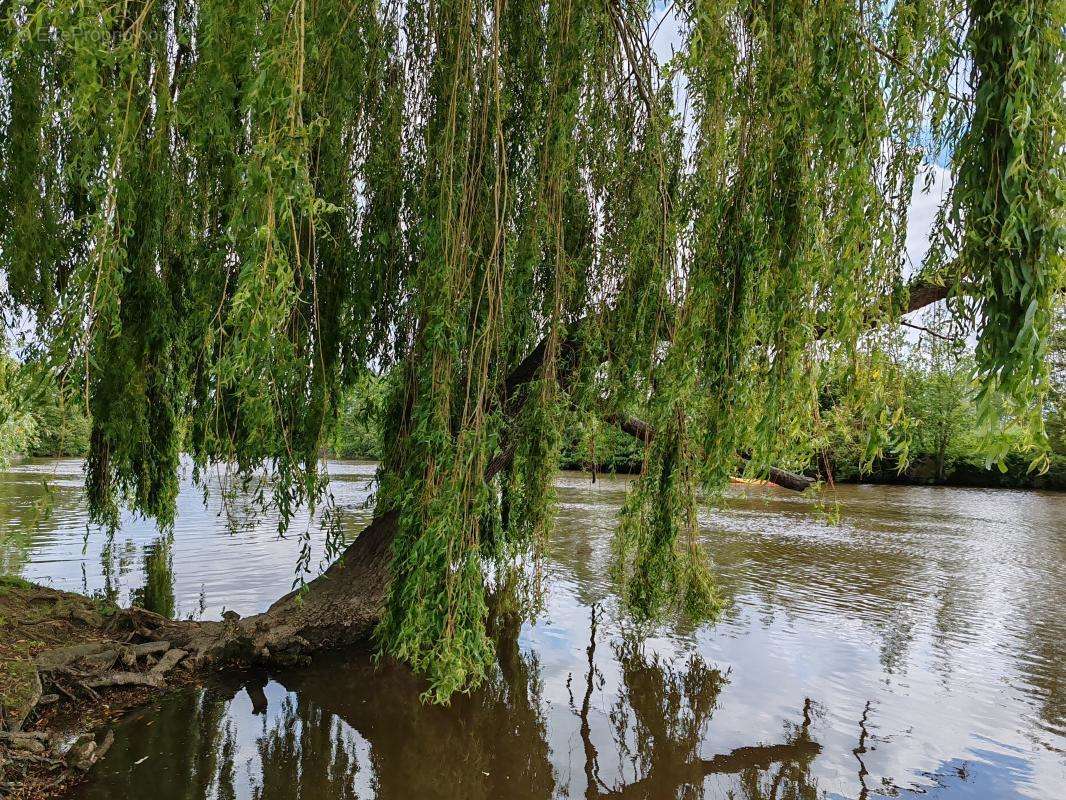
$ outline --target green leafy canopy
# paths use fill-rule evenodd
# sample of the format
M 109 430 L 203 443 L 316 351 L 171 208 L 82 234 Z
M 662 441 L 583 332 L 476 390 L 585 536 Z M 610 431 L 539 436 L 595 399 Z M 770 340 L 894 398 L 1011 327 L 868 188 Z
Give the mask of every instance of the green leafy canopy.
M 907 268 L 904 245 L 910 190 L 948 152 L 957 181 L 946 198 L 926 268 L 955 288 L 952 311 L 977 323 L 985 407 L 1039 408 L 1047 380 L 1043 356 L 1052 300 L 1062 283 L 1062 1 L 1058 0 L 678 0 L 669 8 L 683 29 L 683 46 L 667 65 L 653 57 L 650 33 L 661 10 L 635 0 L 257 0 L 7 0 L 0 5 L 0 259 L 6 316 L 30 315 L 37 343 L 63 378 L 82 385 L 93 427 L 86 476 L 93 518 L 115 525 L 121 505 L 172 522 L 180 452 L 189 451 L 198 470 L 222 460 L 242 475 L 269 466 L 283 527 L 297 505 L 324 499 L 318 456 L 345 387 L 390 367 L 377 508 L 399 514 L 390 599 L 379 633 L 383 648 L 428 673 L 440 698 L 471 684 L 492 657 L 485 627 L 486 558 L 517 560 L 543 540 L 563 424 L 575 413 L 603 420 L 638 409 L 658 433 L 619 527 L 617 571 L 644 610 L 714 608 L 714 587 L 696 539 L 695 497 L 737 470 L 809 458 L 821 364 L 842 353 L 871 420 L 885 415 L 892 393 L 877 384 L 875 324 L 898 316 Z M 1045 445 L 1040 413 L 1029 426 L 1034 447 Z M 538 354 L 535 372 L 514 379 L 529 354 Z M 491 461 L 503 453 L 507 467 L 485 482 Z

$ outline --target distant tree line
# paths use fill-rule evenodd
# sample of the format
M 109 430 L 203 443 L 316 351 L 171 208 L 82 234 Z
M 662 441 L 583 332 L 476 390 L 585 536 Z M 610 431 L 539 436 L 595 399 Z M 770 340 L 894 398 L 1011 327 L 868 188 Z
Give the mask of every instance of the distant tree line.
M 931 330 L 904 346 L 883 367 L 893 371 L 901 402 L 878 451 L 871 452 L 868 432 L 844 399 L 847 369 L 832 367 L 822 392 L 820 457 L 810 465 L 791 465 L 823 480 L 1066 489 L 1066 311 L 1061 310 L 1047 352 L 1052 386 L 1044 412 L 1052 449 L 1050 469 L 1044 473 L 1030 472 L 1023 431 L 1008 418 L 993 430 L 982 430 L 978 417 L 973 357 L 950 338 Z M 17 456 L 83 456 L 88 449 L 90 423 L 78 392 L 59 383 L 33 364 L 23 364 L 7 354 L 0 357 L 0 465 Z M 383 452 L 381 418 L 389 392 L 389 377 L 368 372 L 342 396 L 324 457 L 378 460 Z M 625 474 L 639 474 L 645 455 L 643 444 L 614 425 L 576 415 L 565 428 L 560 463 L 563 469 Z
M 847 401 L 847 369 L 845 364 L 830 364 L 820 400 L 820 454 L 814 463 L 790 465 L 826 481 L 1066 489 L 1066 305 L 1060 304 L 1047 354 L 1051 387 L 1043 412 L 1051 443 L 1050 467 L 1046 472 L 1032 471 L 1022 425 L 1006 415 L 986 430 L 979 419 L 973 355 L 960 336 L 936 316 L 915 340 L 903 340 L 881 367 L 893 378 L 885 383 L 897 387 L 896 415 L 888 420 L 883 437 L 872 439 L 863 421 Z M 639 474 L 646 454 L 643 444 L 614 425 L 575 415 L 565 427 L 561 450 L 561 468 L 601 473 Z M 342 399 L 328 454 L 336 458 L 378 459 L 382 451 L 380 418 L 388 392 L 387 377 L 367 373 Z
M 0 347 L 0 466 L 5 466 L 18 457 L 83 456 L 88 452 L 90 421 L 85 411 L 84 400 L 73 387 L 64 385 L 51 374 L 33 362 L 23 363 Z

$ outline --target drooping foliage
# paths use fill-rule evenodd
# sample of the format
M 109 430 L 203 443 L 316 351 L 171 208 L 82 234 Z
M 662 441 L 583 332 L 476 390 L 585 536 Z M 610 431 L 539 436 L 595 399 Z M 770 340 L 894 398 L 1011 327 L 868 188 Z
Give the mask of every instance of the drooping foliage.
M 427 673 L 441 698 L 481 675 L 492 651 L 483 626 L 490 561 L 523 559 L 542 541 L 564 420 L 584 415 L 605 421 L 638 410 L 657 432 L 619 528 L 617 568 L 637 609 L 707 611 L 716 600 L 696 536 L 696 497 L 741 468 L 756 472 L 783 455 L 803 461 L 816 411 L 819 367 L 828 352 L 844 353 L 871 418 L 885 413 L 870 328 L 898 312 L 908 271 L 904 243 L 910 191 L 936 160 L 950 159 L 959 183 L 945 200 L 927 267 L 958 288 L 954 311 L 981 324 L 978 361 L 989 397 L 1036 402 L 1045 382 L 1042 356 L 1051 300 L 1061 283 L 1061 111 L 1063 6 L 1058 0 L 901 0 L 888 4 L 835 0 L 680 0 L 666 9 L 634 0 L 344 0 L 10 0 L 0 7 L 0 256 L 6 316 L 32 319 L 36 345 L 65 376 L 80 379 L 94 426 L 87 475 L 93 517 L 113 525 L 123 503 L 166 524 L 173 518 L 179 455 L 189 451 L 197 470 L 224 461 L 241 476 L 268 467 L 283 526 L 297 505 L 322 501 L 325 483 L 317 458 L 343 389 L 388 365 L 390 374 L 377 510 L 397 513 L 392 586 L 379 634 L 382 647 Z M 654 56 L 653 32 L 665 17 L 681 31 L 682 45 L 668 61 Z
M 1032 418 L 1031 427 L 1043 440 L 1041 400 L 1049 377 L 1045 357 L 1055 295 L 1063 280 L 1063 169 L 1066 146 L 1061 125 L 1064 104 L 1063 83 L 1064 8 L 1062 2 L 975 3 L 968 40 L 976 86 L 973 115 L 957 149 L 958 179 L 954 209 L 958 216 L 960 276 L 974 282 L 982 324 L 976 352 L 987 424 L 996 394 L 1016 404 Z

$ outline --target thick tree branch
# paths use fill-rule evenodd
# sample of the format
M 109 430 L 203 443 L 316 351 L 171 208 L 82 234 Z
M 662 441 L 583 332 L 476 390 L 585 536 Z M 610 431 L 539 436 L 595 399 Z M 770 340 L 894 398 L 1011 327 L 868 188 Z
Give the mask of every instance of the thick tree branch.
M 908 301 L 901 313 L 905 315 L 921 309 L 948 297 L 951 289 L 945 285 L 938 285 L 926 279 L 918 279 L 911 282 L 907 287 L 908 295 Z
M 769 468 L 767 478 L 770 482 L 782 487 L 798 492 L 802 492 L 814 484 L 815 480 L 809 477 L 773 466 Z

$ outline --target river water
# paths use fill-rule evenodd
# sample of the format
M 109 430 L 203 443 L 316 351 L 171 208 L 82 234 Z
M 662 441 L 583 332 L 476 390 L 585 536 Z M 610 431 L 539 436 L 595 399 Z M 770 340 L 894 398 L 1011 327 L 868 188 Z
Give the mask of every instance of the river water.
M 546 561 L 544 608 L 533 621 L 501 623 L 498 667 L 483 687 L 443 708 L 418 702 L 424 686 L 404 668 L 359 654 L 328 657 L 298 671 L 227 676 L 203 688 L 175 692 L 117 725 L 115 746 L 78 795 L 86 800 L 242 798 L 273 800 L 352 798 L 876 798 L 1066 798 L 1066 494 L 944 488 L 842 486 L 817 498 L 768 487 L 736 486 L 700 519 L 728 608 L 713 625 L 667 625 L 638 636 L 620 608 L 606 575 L 611 534 L 626 481 L 567 473 L 557 481 L 558 514 Z M 227 608 L 245 614 L 261 610 L 291 586 L 305 530 L 314 566 L 322 559 L 319 526 L 302 518 L 289 538 L 278 540 L 274 518 L 254 518 L 239 494 L 224 503 L 184 483 L 172 542 L 144 521 L 128 517 L 113 540 L 86 525 L 79 462 L 41 460 L 0 473 L 0 569 L 63 588 L 142 602 L 182 617 L 216 618 Z M 365 524 L 372 464 L 332 463 L 333 493 L 349 532 Z

